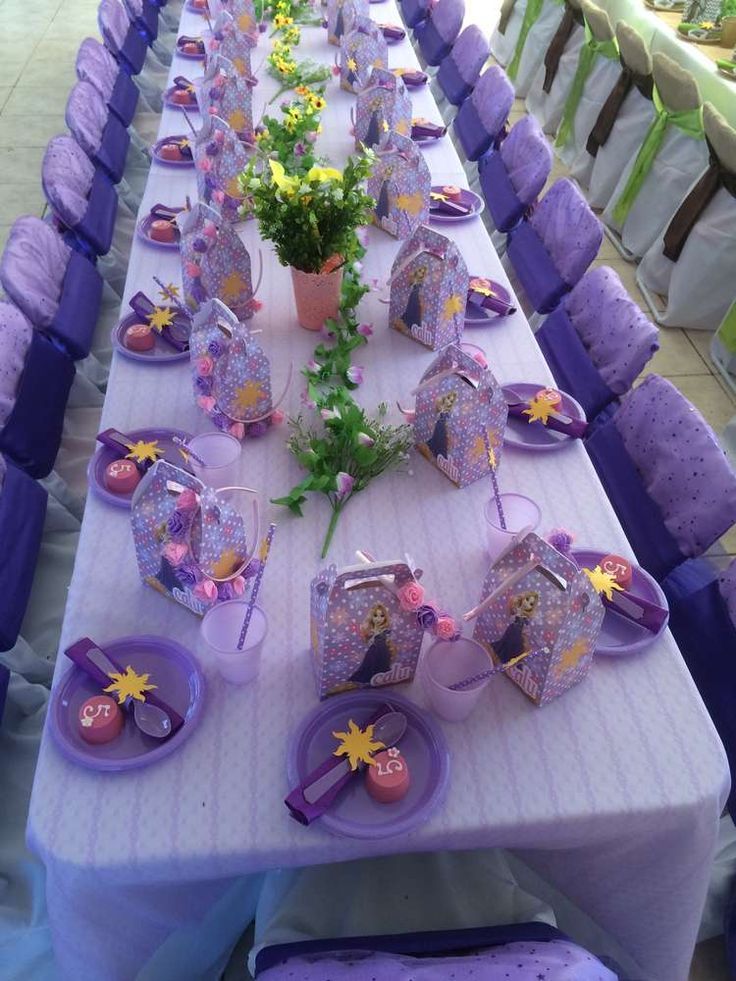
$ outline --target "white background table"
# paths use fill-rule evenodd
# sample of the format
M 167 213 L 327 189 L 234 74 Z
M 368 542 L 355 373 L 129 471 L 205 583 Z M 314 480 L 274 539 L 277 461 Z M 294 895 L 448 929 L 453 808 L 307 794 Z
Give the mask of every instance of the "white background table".
M 428 822 L 403 838 L 364 842 L 333 837 L 318 827 L 302 828 L 287 816 L 285 754 L 289 735 L 316 703 L 309 652 L 309 582 L 320 566 L 319 553 L 329 516 L 326 500 L 310 499 L 302 520 L 266 503 L 300 480 L 300 470 L 284 446 L 286 429 L 272 428 L 264 438 L 245 442 L 241 470 L 242 482 L 257 489 L 278 530 L 260 598 L 271 622 L 257 683 L 238 689 L 220 681 L 201 649 L 198 619 L 139 582 L 128 515 L 89 495 L 63 629 L 61 650 L 84 634 L 103 642 L 125 634 L 156 633 L 172 637 L 198 652 L 207 677 L 206 705 L 201 724 L 181 751 L 153 767 L 119 775 L 99 775 L 66 762 L 46 732 L 40 753 L 29 817 L 29 840 L 47 865 L 49 910 L 60 966 L 75 981 L 131 978 L 174 929 L 203 919 L 236 876 L 257 871 L 399 852 L 502 847 L 517 849 L 615 937 L 656 981 L 685 979 L 705 892 L 718 821 L 728 788 L 728 768 L 720 743 L 669 632 L 643 655 L 629 660 L 597 659 L 584 683 L 541 710 L 503 679 L 490 686 L 479 709 L 465 724 L 443 726 L 452 754 L 450 793 Z M 410 474 L 384 475 L 351 502 L 341 519 L 328 560 L 350 564 L 358 547 L 390 560 L 408 551 L 425 571 L 425 588 L 458 616 L 477 601 L 486 566 L 482 509 L 490 490 L 484 481 L 460 491 L 423 458 L 413 455 Z M 541 533 L 560 525 L 575 530 L 578 543 L 633 556 L 581 442 L 553 454 L 530 455 L 510 449 L 503 454 L 499 475 L 502 490 L 522 490 L 542 506 Z M 177 426 L 197 433 L 210 426 L 194 404 L 188 366 L 143 367 L 115 354 L 101 427 Z M 300 404 L 299 368 L 308 358 L 317 339 L 297 326 L 289 276 L 249 222 L 242 235 L 253 256 L 263 247 L 265 268 L 256 322 L 273 365 L 274 392 L 280 391 L 291 362 L 298 372 L 285 406 L 296 413 Z M 373 292 L 364 303 L 362 318 L 375 324 L 375 335 L 353 360 L 364 365 L 366 381 L 356 395 L 365 406 L 405 401 L 434 355 L 387 326 L 387 308 Z M 483 332 L 466 331 L 466 338 L 482 346 L 499 381 L 553 381 L 527 323 L 520 313 Z M 179 281 L 178 256 L 134 243 L 125 294 L 154 289 L 151 276 Z M 321 151 L 340 162 L 350 150 L 349 110 L 355 99 L 329 83 Z M 450 229 L 472 272 L 507 281 L 481 220 Z M 177 206 L 196 193 L 193 171 L 175 172 L 153 164 L 142 210 L 159 201 Z M 435 183 L 468 184 L 448 137 L 424 151 Z M 366 276 L 385 279 L 399 244 L 374 228 L 364 266 Z M 333 61 L 323 30 L 307 29 L 297 55 Z M 412 95 L 416 114 L 440 120 L 428 89 Z M 392 67 L 417 63 L 409 41 L 389 48 Z M 164 110 L 160 136 L 186 131 L 179 112 Z M 263 72 L 256 93 L 256 114 L 276 88 Z M 376 20 L 396 21 L 399 15 L 392 0 L 370 9 Z M 198 65 L 175 58 L 170 74 L 198 75 Z M 181 32 L 198 34 L 202 19 L 185 11 Z M 54 686 L 71 666 L 59 656 Z M 420 685 L 401 689 L 422 705 Z M 264 39 L 253 56 L 256 67 L 268 48 Z

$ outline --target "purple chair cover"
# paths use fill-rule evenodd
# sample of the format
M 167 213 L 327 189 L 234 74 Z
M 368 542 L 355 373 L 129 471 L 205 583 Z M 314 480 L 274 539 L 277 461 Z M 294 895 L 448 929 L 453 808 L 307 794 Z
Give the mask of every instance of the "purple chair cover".
M 479 177 L 481 189 L 496 227 L 499 231 L 507 232 L 521 221 L 526 211 L 535 201 L 550 174 L 552 162 L 552 151 L 537 122 L 530 116 L 525 116 L 514 125 L 498 149 L 489 151 L 479 161 Z
M 719 578 L 719 588 L 723 599 L 726 604 L 731 619 L 736 625 L 736 560 L 731 562 L 728 568 Z
M 9 670 L 4 665 L 0 665 L 0 723 L 1 725 L 6 700 L 10 674 Z
M 448 55 L 442 60 L 437 73 L 437 80 L 444 94 L 450 103 L 457 106 L 461 104 L 472 91 L 490 54 L 489 42 L 481 29 L 476 25 L 469 25 L 460 34 Z
M 33 477 L 46 477 L 53 467 L 61 439 L 65 408 L 75 371 L 72 361 L 46 337 L 33 329 L 21 312 L 10 303 L 0 301 L 0 352 L 2 363 L 3 414 L 9 409 L 4 419 L 0 414 L 0 450 Z M 18 371 L 19 353 L 25 353 Z
M 84 255 L 71 250 L 51 225 L 32 215 L 17 219 L 12 228 L 0 264 L 0 280 L 6 292 L 34 326 L 58 339 L 73 360 L 84 358 L 89 352 L 101 302 L 103 282 L 96 268 Z
M 120 0 L 100 0 L 98 11 L 98 24 L 104 44 L 129 74 L 138 74 L 142 69 L 147 53 L 147 42 L 131 22 Z
M 157 39 L 159 26 L 158 19 L 158 7 L 146 0 L 122 0 L 131 20 L 140 31 L 144 34 L 149 43 Z
M 76 71 L 78 79 L 92 83 L 102 96 L 111 111 L 126 127 L 130 125 L 135 114 L 139 96 L 139 90 L 127 73 L 121 69 L 116 59 L 100 42 L 93 38 L 86 38 L 80 46 L 76 62 Z
M 736 816 L 736 697 L 736 603 L 729 608 L 728 597 L 723 596 L 723 578 L 719 586 L 715 570 L 703 559 L 690 559 L 678 566 L 662 583 L 670 610 L 669 626 L 718 732 L 727 754 L 731 775 L 732 788 L 727 805 L 732 817 Z M 736 560 L 724 576 L 736 584 Z
M 468 160 L 476 160 L 493 145 L 499 143 L 503 136 L 505 124 L 514 101 L 514 88 L 502 68 L 492 65 L 481 76 L 471 95 L 460 107 L 454 121 L 455 131 Z
M 41 541 L 48 493 L 38 483 L 11 463 L 1 459 L 2 485 L 0 489 L 0 539 L 3 543 L 3 562 L 0 568 L 0 650 L 8 650 L 15 646 L 28 603 Z M 0 720 L 3 711 L 8 678 L 6 672 L 0 672 Z
M 118 118 L 110 113 L 102 96 L 90 82 L 78 81 L 71 91 L 66 105 L 65 120 L 72 134 L 90 159 L 96 165 L 102 167 L 115 184 L 122 180 L 130 139 L 129 134 Z
M 640 386 L 625 397 L 614 420 L 628 454 L 638 469 L 645 487 L 662 512 L 665 524 L 686 557 L 697 557 L 708 548 L 736 522 L 736 476 L 710 427 L 698 411 L 668 380 L 656 375 L 649 375 Z
M 429 0 L 401 0 L 401 11 L 404 21 L 409 28 L 414 28 L 427 17 L 428 10 L 430 5 Z
M 422 55 L 428 64 L 436 66 L 449 54 L 461 29 L 465 13 L 465 0 L 442 0 L 432 9 L 427 19 L 416 27 L 415 34 Z

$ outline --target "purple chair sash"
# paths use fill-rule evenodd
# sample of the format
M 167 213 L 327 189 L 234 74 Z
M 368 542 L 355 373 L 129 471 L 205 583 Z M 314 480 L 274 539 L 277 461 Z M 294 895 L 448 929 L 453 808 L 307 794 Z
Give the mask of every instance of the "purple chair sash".
M 434 23 L 433 19 L 430 17 L 415 28 L 415 36 L 418 41 L 421 53 L 427 63 L 432 66 L 437 66 L 449 55 L 452 49 L 452 42 L 442 37 Z
M 523 221 L 510 231 L 508 236 L 507 253 L 517 275 L 534 309 L 542 314 L 552 311 L 569 288 L 562 278 L 541 239 L 528 221 Z
M 139 90 L 130 77 L 124 71 L 120 71 L 118 75 L 108 104 L 111 112 L 119 119 L 124 126 L 129 126 L 134 117 L 139 97 Z
M 105 170 L 114 183 L 119 183 L 124 173 L 127 155 L 130 142 L 130 137 L 127 130 L 115 115 L 110 114 L 104 128 L 99 149 L 93 159 Z
M 125 41 L 119 52 L 112 52 L 119 54 L 123 66 L 133 75 L 137 74 L 142 70 L 147 54 L 148 47 L 146 41 L 142 35 L 138 32 L 133 24 L 131 24 L 127 33 Z
M 0 665 L 0 724 L 2 723 L 10 675 L 9 670 L 4 665 Z
M 654 501 L 649 497 L 636 467 L 628 454 L 614 419 L 596 429 L 589 437 L 585 444 L 586 448 L 640 564 L 659 581 L 663 580 L 685 557 L 664 523 L 662 512 Z
M 17 393 L 15 405 L 0 433 L 0 452 L 6 454 L 32 477 L 43 478 L 52 470 L 61 440 L 65 409 L 75 372 L 73 362 L 45 336 L 34 330 Z
M 513 186 L 499 150 L 491 150 L 482 156 L 478 163 L 480 186 L 494 224 L 499 231 L 507 233 L 521 221 L 527 208 L 526 204 L 520 200 Z
M 49 331 L 60 340 L 72 360 L 80 360 L 89 354 L 101 303 L 103 284 L 103 280 L 93 263 L 84 255 L 78 252 L 72 252 L 62 284 L 62 290 L 58 308 Z
M 101 170 L 96 170 L 88 198 L 88 206 L 84 215 L 75 228 L 97 256 L 107 254 L 111 245 L 113 236 L 118 203 L 117 194 L 108 176 Z
M 460 106 L 472 91 L 472 86 L 465 81 L 460 72 L 451 52 L 442 61 L 436 76 L 439 85 L 451 105 Z
M 148 2 L 148 0 L 138 0 L 137 4 L 132 2 L 126 5 L 133 21 L 149 43 L 155 41 L 158 35 L 159 23 L 158 7 Z
M 26 610 L 31 589 L 42 535 L 47 499 L 46 491 L 25 473 L 8 462 L 6 467 L 3 484 L 0 490 L 0 539 L 3 543 L 3 561 L 0 567 L 0 650 L 9 650 L 15 645 Z M 2 714 L 4 691 L 0 690 L 0 718 Z
M 496 134 L 489 134 L 484 128 L 478 111 L 471 96 L 463 102 L 455 116 L 454 127 L 463 149 L 468 160 L 473 161 L 478 160 L 493 145 Z
M 589 421 L 593 420 L 599 412 L 615 399 L 616 395 L 605 383 L 590 359 L 589 355 L 564 309 L 561 305 L 549 315 L 534 336 L 542 351 L 559 387 L 573 396 L 582 406 Z
M 401 12 L 406 25 L 411 28 L 415 28 L 418 24 L 426 18 L 429 10 L 429 0 L 401 0 Z

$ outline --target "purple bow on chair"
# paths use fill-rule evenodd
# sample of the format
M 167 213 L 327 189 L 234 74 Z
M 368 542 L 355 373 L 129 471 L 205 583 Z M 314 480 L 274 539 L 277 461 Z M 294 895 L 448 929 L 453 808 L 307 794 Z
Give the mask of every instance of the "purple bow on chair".
M 517 395 L 517 401 L 511 401 L 507 399 L 508 412 L 510 416 L 517 417 L 536 424 L 544 425 L 550 430 L 576 438 L 582 438 L 587 434 L 588 426 L 587 421 L 576 419 L 555 410 L 551 411 L 545 422 L 538 420 L 532 420 L 528 412 L 530 408 L 530 403 Z M 508 387 L 506 391 L 513 396 L 515 395 Z
M 157 307 L 143 292 L 139 291 L 129 301 L 130 306 L 142 322 L 153 325 L 155 310 L 169 310 L 174 314 L 170 324 L 165 324 L 160 328 L 153 327 L 159 331 L 162 338 L 173 347 L 180 352 L 188 350 L 191 327 L 191 319 L 181 308 L 171 307 Z

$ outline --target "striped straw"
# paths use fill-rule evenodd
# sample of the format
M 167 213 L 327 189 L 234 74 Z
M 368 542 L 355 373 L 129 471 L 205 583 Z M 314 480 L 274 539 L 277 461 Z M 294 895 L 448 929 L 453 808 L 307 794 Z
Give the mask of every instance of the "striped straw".
M 240 634 L 237 645 L 239 651 L 243 649 L 250 623 L 253 611 L 260 587 L 266 563 L 268 559 L 276 527 L 275 523 L 271 523 L 266 536 L 262 544 L 260 554 L 260 567 L 256 575 L 249 600 Z
M 542 653 L 548 653 L 549 649 L 546 647 L 533 651 L 527 651 L 505 663 L 470 677 L 466 678 L 461 681 L 449 686 L 449 690 L 454 691 L 461 691 L 475 684 L 488 679 L 500 673 L 504 673 L 509 669 L 524 660 L 535 657 Z
M 173 436 L 173 442 L 180 446 L 185 450 L 187 455 L 191 457 L 197 463 L 201 466 L 206 468 L 207 465 L 201 457 L 193 451 L 191 449 L 189 445 L 186 441 L 177 436 Z

